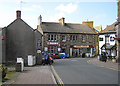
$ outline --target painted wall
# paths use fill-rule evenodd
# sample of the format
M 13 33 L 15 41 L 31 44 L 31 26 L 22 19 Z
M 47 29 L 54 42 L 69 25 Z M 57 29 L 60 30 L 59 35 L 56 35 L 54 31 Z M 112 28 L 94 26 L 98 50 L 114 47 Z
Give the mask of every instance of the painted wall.
M 101 35 L 99 35 L 99 38 L 103 38 L 103 41 L 100 41 L 99 39 L 99 54 L 101 54 L 101 48 L 105 43 L 105 34 Z M 109 43 L 111 45 L 115 45 L 116 43 L 115 39 L 114 41 L 112 41 L 110 39 L 112 37 L 114 37 L 114 39 L 116 34 L 109 34 Z
M 33 55 L 34 57 L 35 53 L 35 49 L 34 45 L 35 47 L 34 37 L 34 33 L 33 29 L 22 20 L 20 19 L 18 19 L 16 20 L 7 27 L 7 31 L 6 36 L 7 34 L 6 47 L 7 51 L 6 49 L 6 55 L 7 61 L 12 61 L 16 62 L 16 58 L 21 57 L 24 59 L 25 64 L 27 64 L 28 60 L 27 57 L 28 59 L 28 55 Z

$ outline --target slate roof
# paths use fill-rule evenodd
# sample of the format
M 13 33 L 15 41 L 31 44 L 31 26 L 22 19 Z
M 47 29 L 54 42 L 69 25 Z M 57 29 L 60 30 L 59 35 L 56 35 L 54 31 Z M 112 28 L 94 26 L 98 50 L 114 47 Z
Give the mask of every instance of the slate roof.
M 108 25 L 105 29 L 100 32 L 101 33 L 114 32 L 115 32 L 115 25 L 118 23 L 116 22 L 111 25 Z
M 52 32 L 65 33 L 85 33 L 96 34 L 91 28 L 86 25 L 80 24 L 69 23 L 65 23 L 64 27 L 61 23 L 49 22 L 42 22 L 41 29 L 42 27 L 43 32 Z
M 7 28 L 17 21 L 21 21 L 26 25 L 33 31 L 35 30 L 23 20 L 21 18 L 17 18 L 7 26 Z

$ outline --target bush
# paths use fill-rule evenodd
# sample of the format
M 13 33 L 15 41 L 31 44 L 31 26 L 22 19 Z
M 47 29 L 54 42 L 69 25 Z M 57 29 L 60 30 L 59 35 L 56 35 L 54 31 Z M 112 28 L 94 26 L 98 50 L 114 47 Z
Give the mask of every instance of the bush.
M 2 77 L 2 79 L 4 79 L 7 73 L 7 67 L 5 65 L 1 64 Z

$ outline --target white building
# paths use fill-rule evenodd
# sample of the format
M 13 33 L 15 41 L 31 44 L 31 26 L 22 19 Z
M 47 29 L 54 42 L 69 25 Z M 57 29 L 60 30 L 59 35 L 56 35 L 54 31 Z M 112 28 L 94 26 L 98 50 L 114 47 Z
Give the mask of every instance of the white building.
M 116 33 L 116 27 L 115 26 L 116 22 L 111 25 L 108 25 L 104 30 L 99 33 L 99 54 L 101 54 L 103 52 L 107 52 L 109 56 L 111 56 L 115 57 L 117 53 L 115 52 L 117 52 L 116 47 L 116 39 L 115 41 Z

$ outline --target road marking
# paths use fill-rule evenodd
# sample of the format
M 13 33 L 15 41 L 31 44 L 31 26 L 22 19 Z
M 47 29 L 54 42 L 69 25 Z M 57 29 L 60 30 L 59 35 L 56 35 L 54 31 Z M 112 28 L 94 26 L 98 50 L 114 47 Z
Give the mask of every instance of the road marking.
M 91 63 L 90 62 L 90 60 L 88 60 L 87 63 L 91 64 L 95 65 L 99 67 L 103 67 L 106 68 L 117 71 L 120 71 L 118 68 L 118 70 L 113 68 L 102 66 L 97 64 Z
M 53 71 L 55 76 L 59 82 L 60 85 L 63 86 L 64 86 L 64 83 L 63 82 L 55 70 L 52 64 L 51 67 Z

